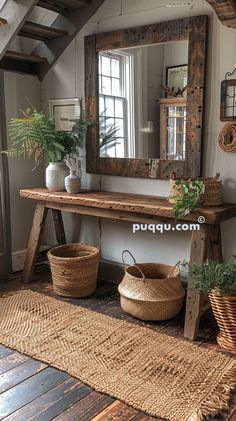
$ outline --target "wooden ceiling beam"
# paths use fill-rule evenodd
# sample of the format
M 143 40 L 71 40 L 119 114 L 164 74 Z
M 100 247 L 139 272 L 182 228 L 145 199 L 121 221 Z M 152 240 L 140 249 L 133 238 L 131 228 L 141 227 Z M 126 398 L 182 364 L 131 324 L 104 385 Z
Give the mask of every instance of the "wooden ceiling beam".
M 3 18 L 0 17 L 0 26 L 7 24 L 7 20 Z
M 207 1 L 212 7 L 215 11 L 219 19 L 225 26 L 233 28 L 236 28 L 236 0 L 207 0 Z

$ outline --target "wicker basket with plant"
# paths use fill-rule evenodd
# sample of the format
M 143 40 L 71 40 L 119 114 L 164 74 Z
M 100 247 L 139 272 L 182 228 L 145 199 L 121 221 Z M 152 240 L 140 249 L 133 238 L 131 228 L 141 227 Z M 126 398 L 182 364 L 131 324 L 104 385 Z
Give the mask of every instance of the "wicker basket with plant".
M 223 348 L 235 354 L 236 354 L 236 260 L 235 258 L 227 263 L 221 263 L 210 261 L 203 262 L 201 265 L 194 265 L 184 264 L 188 267 L 189 275 L 193 281 L 194 288 L 204 293 L 208 294 L 213 312 L 219 328 L 219 333 L 217 339 L 218 344 Z
M 220 179 L 220 174 L 218 174 L 214 177 L 193 179 L 189 178 L 184 179 L 182 178 L 176 179 L 174 173 L 172 173 L 169 183 L 169 202 L 173 204 L 173 210 L 175 218 L 177 219 L 181 217 L 186 216 L 200 206 L 218 206 L 223 203 L 222 196 L 222 182 Z

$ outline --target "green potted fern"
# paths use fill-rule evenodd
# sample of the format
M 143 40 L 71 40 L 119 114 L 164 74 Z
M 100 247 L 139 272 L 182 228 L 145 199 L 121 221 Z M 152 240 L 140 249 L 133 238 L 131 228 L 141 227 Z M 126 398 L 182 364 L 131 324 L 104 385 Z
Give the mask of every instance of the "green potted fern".
M 202 262 L 200 266 L 196 264 L 190 265 L 187 263 L 183 264 L 188 270 L 193 283 L 194 288 L 206 294 L 208 294 L 213 312 L 219 328 L 219 333 L 217 339 L 218 344 L 223 348 L 231 352 L 236 354 L 236 260 L 235 258 L 226 263 L 222 263 L 211 261 Z
M 69 170 L 64 161 L 67 156 L 78 155 L 78 147 L 81 147 L 85 139 L 87 128 L 90 122 L 82 112 L 80 118 L 76 120 L 71 132 L 61 131 L 56 131 L 53 119 L 47 116 L 42 112 L 37 111 L 33 106 L 22 112 L 22 118 L 11 118 L 9 125 L 9 134 L 12 141 L 12 148 L 4 152 L 10 157 L 15 157 L 22 156 L 26 158 L 34 157 L 34 166 L 33 170 L 43 161 L 45 154 L 48 156 L 49 164 L 46 170 L 46 185 L 49 190 L 54 191 L 58 191 L 65 190 L 64 181 L 65 177 L 69 174 Z

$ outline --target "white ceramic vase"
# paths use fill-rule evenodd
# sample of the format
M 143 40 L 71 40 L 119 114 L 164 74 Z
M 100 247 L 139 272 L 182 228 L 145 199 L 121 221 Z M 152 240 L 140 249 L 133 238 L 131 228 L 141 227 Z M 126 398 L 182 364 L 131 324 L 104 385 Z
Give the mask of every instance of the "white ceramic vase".
M 47 187 L 49 191 L 64 191 L 65 189 L 65 177 L 69 174 L 69 170 L 64 161 L 60 161 L 62 162 L 50 162 L 47 168 L 46 169 L 46 187 Z
M 70 170 L 70 175 L 68 175 L 65 179 L 65 187 L 67 192 L 73 194 L 75 194 L 79 192 L 81 188 L 81 177 L 80 170 L 78 171 L 74 170 Z M 79 176 L 78 174 L 75 174 L 79 172 Z

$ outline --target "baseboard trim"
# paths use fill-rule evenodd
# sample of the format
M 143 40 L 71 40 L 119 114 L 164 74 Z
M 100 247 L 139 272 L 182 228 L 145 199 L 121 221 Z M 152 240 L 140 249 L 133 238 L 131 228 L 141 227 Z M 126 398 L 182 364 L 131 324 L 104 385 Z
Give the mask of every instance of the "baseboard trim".
M 27 251 L 27 249 L 20 249 L 22 250 L 17 250 L 12 252 L 12 270 L 13 272 L 17 272 L 23 270 L 25 260 Z M 40 247 L 40 253 L 44 252 L 50 248 L 51 247 L 45 244 Z
M 99 269 L 98 278 L 102 280 L 108 281 L 110 282 L 118 285 L 121 281 L 124 275 L 124 268 L 122 264 L 117 262 L 109 261 L 105 260 L 101 260 L 99 265 Z

